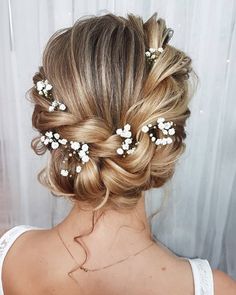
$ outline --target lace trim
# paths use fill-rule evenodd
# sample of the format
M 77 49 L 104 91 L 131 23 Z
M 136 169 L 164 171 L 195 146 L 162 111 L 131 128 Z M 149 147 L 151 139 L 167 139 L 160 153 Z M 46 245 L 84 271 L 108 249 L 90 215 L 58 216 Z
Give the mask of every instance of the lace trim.
M 1 236 L 3 237 L 0 237 L 0 295 L 4 295 L 3 291 L 2 280 L 1 281 L 2 273 L 2 268 L 5 257 L 7 254 L 9 250 L 15 241 L 20 235 L 29 230 L 40 229 L 45 229 L 34 226 L 26 225 L 19 225 L 10 229 Z
M 212 284 L 213 284 L 212 280 L 212 276 L 211 269 L 209 269 L 208 261 L 206 260 L 204 260 L 204 263 L 200 261 L 196 261 L 197 266 L 199 270 L 200 282 L 201 282 L 200 286 L 201 290 L 201 294 L 207 294 L 211 295 L 212 293 Z
M 19 233 L 23 228 L 25 230 L 33 228 L 32 229 L 35 227 L 28 225 L 19 225 L 21 226 L 16 226 L 4 233 L 2 237 L 0 239 L 0 258 L 4 253 L 6 248 L 10 241 L 12 241 L 12 238 L 14 238 L 18 232 Z
M 194 259 L 189 259 L 193 267 L 194 283 L 198 285 L 198 286 L 194 287 L 197 294 L 194 295 L 214 295 L 213 286 L 213 277 L 211 268 L 209 262 L 205 259 L 201 259 L 198 258 Z

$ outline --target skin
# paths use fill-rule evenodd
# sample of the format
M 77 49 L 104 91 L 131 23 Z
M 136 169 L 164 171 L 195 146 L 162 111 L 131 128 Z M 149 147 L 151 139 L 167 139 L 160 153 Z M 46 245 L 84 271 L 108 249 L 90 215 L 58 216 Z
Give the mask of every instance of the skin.
M 57 231 L 58 229 L 65 243 L 77 262 L 81 264 L 85 258 L 84 250 L 80 245 L 73 241 L 73 237 L 81 233 L 87 232 L 91 226 L 91 213 L 79 210 L 76 203 L 68 216 L 60 223 L 51 229 L 45 230 L 31 230 L 21 235 L 10 249 L 4 261 L 2 278 L 4 289 L 4 295 L 52 294 L 63 295 L 67 294 L 100 295 L 144 295 L 172 294 L 179 295 L 194 295 L 194 287 L 191 267 L 188 261 L 175 255 L 160 243 L 156 243 L 136 256 L 131 257 L 124 261 L 105 269 L 94 272 L 85 272 L 79 269 L 72 274 L 72 279 L 66 274 L 77 265 L 58 237 Z M 84 266 L 88 268 L 99 268 L 113 263 L 143 249 L 153 241 L 150 228 L 146 214 L 144 197 L 138 203 L 137 209 L 128 214 L 113 211 L 109 211 L 99 220 L 91 234 L 82 238 L 90 253 Z M 234 281 L 227 275 L 219 271 L 213 271 L 215 283 L 215 294 L 235 294 L 236 287 Z M 146 225 L 144 230 L 142 222 Z

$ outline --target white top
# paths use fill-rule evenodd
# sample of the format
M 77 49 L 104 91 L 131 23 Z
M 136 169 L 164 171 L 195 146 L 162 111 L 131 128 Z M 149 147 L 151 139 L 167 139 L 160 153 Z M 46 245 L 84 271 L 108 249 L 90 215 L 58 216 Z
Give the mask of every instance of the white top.
M 209 262 L 205 259 L 201 259 L 197 258 L 193 259 L 185 258 L 189 261 L 192 269 L 195 290 L 194 295 L 214 295 L 213 280 L 213 276 L 211 268 Z M 33 226 L 27 225 L 20 225 L 14 227 L 6 232 L 0 239 L 0 295 L 4 295 L 3 291 L 2 282 L 2 268 L 4 259 L 8 251 L 14 242 L 20 235 L 29 230 L 33 229 L 44 229 Z

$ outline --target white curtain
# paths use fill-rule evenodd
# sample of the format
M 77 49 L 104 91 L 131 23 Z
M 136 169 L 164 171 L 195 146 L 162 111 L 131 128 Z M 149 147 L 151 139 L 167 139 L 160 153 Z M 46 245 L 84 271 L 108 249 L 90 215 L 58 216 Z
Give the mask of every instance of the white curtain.
M 44 165 L 47 156 L 39 157 L 34 154 L 30 147 L 30 141 L 36 134 L 31 127 L 32 105 L 25 99 L 25 91 L 32 86 L 32 77 L 40 64 L 42 51 L 50 35 L 58 29 L 70 26 L 79 16 L 111 12 L 124 16 L 128 11 L 142 16 L 145 20 L 157 11 L 160 17 L 166 19 L 167 25 L 175 30 L 170 43 L 187 52 L 193 58 L 193 66 L 200 78 L 198 90 L 192 100 L 191 105 L 192 114 L 187 125 L 187 148 L 176 168 L 176 175 L 164 188 L 148 192 L 146 200 L 148 214 L 158 208 L 167 189 L 168 198 L 161 212 L 152 220 L 152 230 L 159 240 L 180 256 L 207 258 L 212 267 L 221 269 L 236 279 L 236 150 L 236 32 L 235 28 L 236 14 L 236 0 L 158 0 L 129 0 L 98 1 L 72 0 L 0 0 L 0 175 L 0 228 L 4 229 L 20 224 L 29 224 L 44 227 L 50 227 L 62 219 L 68 212 L 70 205 L 65 199 L 52 197 L 37 181 L 36 174 Z

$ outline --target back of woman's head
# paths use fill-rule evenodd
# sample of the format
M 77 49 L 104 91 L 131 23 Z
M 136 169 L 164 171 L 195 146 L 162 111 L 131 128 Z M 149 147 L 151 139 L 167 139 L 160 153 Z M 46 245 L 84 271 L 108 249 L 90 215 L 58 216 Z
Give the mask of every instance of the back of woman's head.
M 80 173 L 75 172 L 79 159 L 74 156 L 68 156 L 65 148 L 50 149 L 51 156 L 47 166 L 39 175 L 40 181 L 48 187 L 55 195 L 63 195 L 77 201 L 81 206 L 95 209 L 102 208 L 127 209 L 134 208 L 143 192 L 148 189 L 161 187 L 173 174 L 176 162 L 185 149 L 185 122 L 190 114 L 188 106 L 190 96 L 189 89 L 189 74 L 191 70 L 191 59 L 182 51 L 175 48 L 168 44 L 172 31 L 166 28 L 164 19 L 157 19 L 156 12 L 147 22 L 143 22 L 142 18 L 130 14 L 125 18 L 110 14 L 79 19 L 72 27 L 57 32 L 50 38 L 43 55 L 43 64 L 33 78 L 35 84 L 40 81 L 47 79 L 52 86 L 52 98 L 62 102 L 67 106 L 66 111 L 57 110 L 53 112 L 49 111 L 50 101 L 39 93 L 34 86 L 31 90 L 31 96 L 35 104 L 32 121 L 35 128 L 42 134 L 50 130 L 56 132 L 69 141 L 86 142 L 89 147 L 89 161 L 84 164 Z M 156 145 L 151 141 L 148 133 L 141 132 L 142 126 L 155 122 L 160 117 L 164 117 L 166 121 L 172 121 L 175 125 L 175 133 L 172 144 L 162 145 Z M 122 139 L 115 131 L 122 127 L 130 123 L 133 139 L 138 143 L 133 153 L 122 156 L 117 153 L 117 149 L 121 146 Z M 150 47 L 164 49 L 151 64 L 146 61 L 145 52 Z M 37 154 L 43 154 L 47 149 L 38 136 L 33 141 L 32 145 Z M 71 173 L 66 177 L 60 174 L 61 169 L 65 169 Z M 157 138 L 160 130 L 155 129 Z

